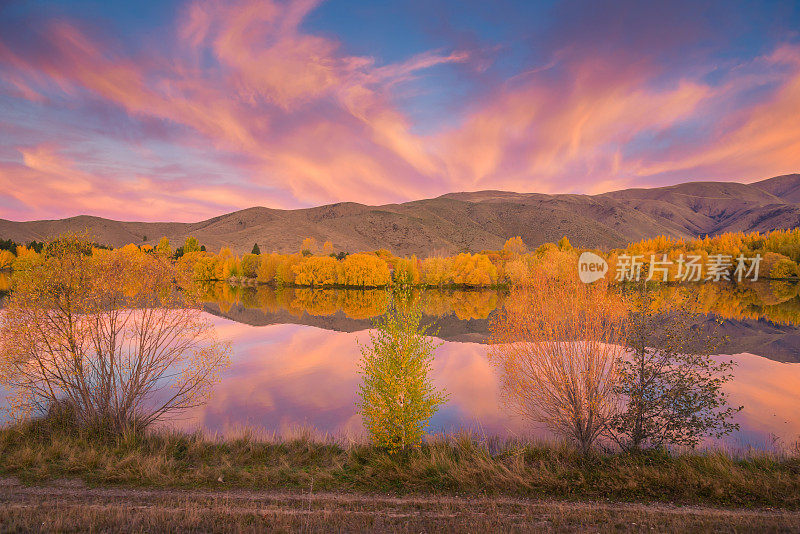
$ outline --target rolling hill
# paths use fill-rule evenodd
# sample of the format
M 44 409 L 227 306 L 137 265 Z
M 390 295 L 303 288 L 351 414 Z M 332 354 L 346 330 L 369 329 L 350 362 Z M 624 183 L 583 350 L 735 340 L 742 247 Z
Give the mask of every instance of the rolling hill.
M 168 223 L 125 222 L 84 215 L 65 219 L 21 222 L 0 219 L 0 237 L 22 242 L 41 240 L 69 231 L 85 231 L 99 242 L 119 246 L 129 243 L 155 243 L 162 236 L 168 236 L 173 243 L 182 243 L 189 234 L 196 237 L 211 250 L 228 245 L 237 253 L 249 252 L 255 242 L 264 251 L 297 251 L 304 237 L 315 237 L 320 243 L 331 239 L 336 250 L 353 251 L 386 248 L 399 255 L 415 254 L 425 256 L 435 252 L 453 253 L 466 250 L 499 249 L 508 237 L 520 235 L 529 247 L 557 240 L 566 235 L 575 245 L 610 249 L 644 238 L 663 234 L 683 238 L 733 231 L 762 231 L 800 226 L 800 174 L 791 174 L 748 184 L 728 182 L 692 182 L 667 187 L 623 190 L 595 195 L 518 193 L 499 191 L 452 193 L 435 198 L 380 206 L 371 206 L 346 202 L 305 209 L 287 210 L 254 207 L 194 223 Z

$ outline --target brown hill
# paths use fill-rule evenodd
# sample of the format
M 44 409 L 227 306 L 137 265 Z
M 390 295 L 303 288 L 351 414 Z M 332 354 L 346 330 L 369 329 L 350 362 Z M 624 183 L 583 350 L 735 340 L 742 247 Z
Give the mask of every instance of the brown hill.
M 610 249 L 643 238 L 664 234 L 684 238 L 733 231 L 763 231 L 800 226 L 800 174 L 772 178 L 751 184 L 720 182 L 694 182 L 652 189 L 630 189 L 595 195 L 517 193 L 500 191 L 453 193 L 430 199 L 379 206 L 345 203 L 295 210 L 283 210 L 254 207 L 195 223 L 159 223 L 125 222 L 87 216 L 59 220 L 18 222 L 0 219 L 0 237 L 18 241 L 43 240 L 67 231 L 86 231 L 99 242 L 119 246 L 129 243 L 154 243 L 162 236 L 168 236 L 173 243 L 181 243 L 191 234 L 212 250 L 228 245 L 238 253 L 248 252 L 256 242 L 263 251 L 297 251 L 303 238 L 314 237 L 320 242 L 331 240 L 337 250 L 354 251 L 386 248 L 397 254 L 416 254 L 424 256 L 438 251 L 452 253 L 467 250 L 498 249 L 508 237 L 520 235 L 529 247 L 557 240 L 566 235 L 575 245 Z

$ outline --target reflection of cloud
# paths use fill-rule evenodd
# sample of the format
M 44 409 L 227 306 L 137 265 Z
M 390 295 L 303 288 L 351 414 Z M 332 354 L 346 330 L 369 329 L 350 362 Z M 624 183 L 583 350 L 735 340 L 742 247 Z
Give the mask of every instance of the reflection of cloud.
M 735 379 L 726 386 L 726 390 L 730 395 L 730 405 L 745 407 L 735 420 L 740 423 L 745 436 L 750 435 L 764 443 L 768 442 L 768 437 L 772 434 L 782 439 L 784 443 L 789 444 L 800 438 L 800 419 L 797 408 L 800 404 L 800 391 L 797 386 L 800 382 L 800 364 L 785 363 L 777 362 L 748 354 L 732 356 L 737 365 L 734 370 Z M 736 441 L 737 437 L 733 436 L 731 441 Z
M 721 47 L 723 30 L 683 18 L 695 8 L 670 6 L 666 13 L 635 5 L 556 11 L 552 35 L 546 34 L 546 67 L 524 65 L 501 80 L 485 77 L 480 100 L 455 102 L 448 126 L 420 135 L 411 114 L 398 103 L 399 88 L 445 65 L 460 66 L 463 72 L 486 72 L 486 55 L 478 50 L 448 49 L 426 51 L 382 65 L 374 57 L 351 55 L 337 39 L 309 31 L 303 23 L 318 6 L 316 1 L 197 0 L 180 8 L 172 36 L 135 52 L 86 23 L 35 15 L 5 21 L 0 42 L 0 94 L 24 112 L 0 116 L 5 131 L 13 132 L 10 143 L 0 148 L 0 202 L 9 217 L 24 218 L 89 213 L 127 218 L 188 220 L 260 203 L 288 207 L 343 200 L 378 203 L 437 195 L 446 191 L 482 188 L 551 191 L 591 191 L 688 179 L 753 178 L 797 170 L 800 165 L 800 131 L 794 119 L 800 110 L 800 48 L 772 41 L 765 54 L 731 63 L 683 53 L 683 47 L 707 39 Z M 621 24 L 634 13 L 643 24 Z M 565 22 L 566 13 L 596 13 L 596 17 L 577 15 Z
M 199 425 L 208 430 L 226 432 L 246 424 L 273 432 L 299 425 L 309 425 L 318 430 L 339 435 L 357 435 L 363 432 L 356 410 L 359 351 L 357 341 L 368 342 L 368 332 L 342 333 L 295 325 L 277 325 L 266 327 L 255 327 L 214 318 L 220 338 L 233 340 L 234 352 L 232 363 L 207 406 L 197 409 L 179 424 L 188 428 Z M 446 342 L 437 350 L 433 370 L 434 383 L 450 393 L 449 402 L 431 421 L 432 431 L 466 429 L 501 435 L 540 434 L 544 432 L 507 413 L 500 404 L 497 375 L 486 357 L 487 345 Z M 744 354 L 733 357 L 738 362 L 735 381 L 728 385 L 732 405 L 744 405 L 746 409 L 737 416 L 743 431 L 729 438 L 731 442 L 751 442 L 754 438 L 764 444 L 771 432 L 789 442 L 800 435 L 800 420 L 795 413 L 800 397 L 796 385 L 800 383 L 800 365 L 778 363 L 756 356 Z

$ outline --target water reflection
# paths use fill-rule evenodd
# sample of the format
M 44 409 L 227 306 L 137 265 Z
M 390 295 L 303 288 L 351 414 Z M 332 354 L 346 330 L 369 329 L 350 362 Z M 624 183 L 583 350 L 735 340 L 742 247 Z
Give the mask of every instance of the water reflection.
M 363 428 L 355 407 L 358 380 L 357 363 L 359 355 L 356 340 L 366 341 L 366 332 L 355 333 L 337 332 L 298 325 L 276 325 L 257 327 L 241 324 L 222 318 L 215 318 L 219 336 L 233 340 L 235 356 L 208 405 L 196 409 L 174 424 L 185 429 L 201 428 L 223 434 L 235 432 L 243 426 L 279 431 L 303 425 L 325 432 L 357 438 L 363 436 Z M 437 352 L 433 372 L 436 387 L 444 387 L 451 395 L 450 400 L 431 421 L 433 431 L 451 431 L 466 429 L 491 435 L 512 436 L 528 435 L 547 436 L 547 432 L 509 414 L 502 408 L 497 377 L 486 356 L 487 345 L 473 343 L 446 342 Z M 749 354 L 732 356 L 739 364 L 735 371 L 736 378 L 728 387 L 731 404 L 746 406 L 735 418 L 743 429 L 727 438 L 727 443 L 737 446 L 765 446 L 773 434 L 788 443 L 800 437 L 800 420 L 796 408 L 800 403 L 800 365 L 775 362 Z
M 352 319 L 369 318 L 384 314 L 391 294 L 383 289 L 362 290 L 346 289 L 278 288 L 262 285 L 232 285 L 222 282 L 206 282 L 199 285 L 205 302 L 216 303 L 224 314 L 237 305 L 250 309 L 260 309 L 266 313 L 288 312 L 293 315 L 331 316 L 339 312 Z M 662 305 L 685 303 L 695 312 L 714 315 L 723 319 L 744 320 L 756 320 L 765 319 L 776 324 L 800 326 L 800 284 L 786 281 L 761 281 L 753 283 L 662 284 L 657 290 L 656 303 Z M 460 320 L 485 319 L 503 303 L 507 292 L 492 290 L 468 290 L 416 289 L 407 298 L 421 301 L 424 314 L 434 317 L 453 315 Z
M 797 295 L 798 285 L 781 282 L 761 282 L 747 285 L 721 284 L 667 285 L 659 287 L 655 302 L 658 306 L 686 303 L 692 310 L 708 316 L 708 321 L 723 318 L 722 334 L 728 337 L 721 350 L 727 353 L 752 353 L 779 361 L 800 362 L 800 299 Z M 268 286 L 233 286 L 223 283 L 209 283 L 202 286 L 207 311 L 243 323 L 262 326 L 273 324 L 300 324 L 339 331 L 353 332 L 370 328 L 370 318 L 383 314 L 392 295 L 384 290 L 307 289 L 293 288 L 276 289 Z M 403 298 L 420 300 L 427 322 L 435 322 L 439 330 L 438 337 L 450 341 L 487 342 L 491 313 L 502 306 L 507 296 L 507 292 L 490 290 L 467 291 L 430 289 L 413 291 Z

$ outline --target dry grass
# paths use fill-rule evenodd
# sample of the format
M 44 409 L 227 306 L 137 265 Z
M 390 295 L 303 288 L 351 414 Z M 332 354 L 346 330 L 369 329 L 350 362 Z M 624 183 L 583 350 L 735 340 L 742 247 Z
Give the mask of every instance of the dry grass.
M 737 511 L 675 506 L 595 503 L 572 503 L 501 498 L 423 497 L 386 497 L 356 494 L 217 491 L 98 489 L 53 486 L 31 488 L 0 486 L 0 531 L 60 531 L 191 532 L 195 531 L 234 532 L 290 531 L 313 532 L 367 532 L 382 531 L 405 532 L 571 532 L 575 531 L 632 532 L 745 532 L 790 532 L 800 530 L 800 512 L 757 510 Z
M 796 455 L 755 453 L 738 457 L 721 451 L 672 455 L 655 453 L 645 455 L 599 454 L 586 458 L 569 448 L 556 445 L 480 439 L 467 436 L 436 439 L 417 450 L 394 456 L 365 444 L 342 444 L 330 439 L 301 435 L 287 440 L 249 435 L 225 441 L 167 432 L 113 437 L 66 430 L 53 422 L 37 421 L 0 429 L 0 476 L 19 478 L 22 482 L 40 484 L 63 478 L 74 478 L 99 487 L 111 485 L 143 488 L 242 489 L 389 493 L 397 495 L 427 494 L 551 498 L 574 500 L 652 502 L 733 507 L 776 507 L 800 510 L 800 458 Z

